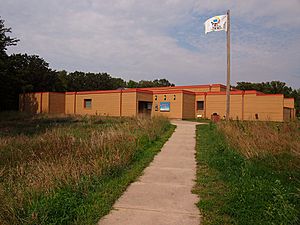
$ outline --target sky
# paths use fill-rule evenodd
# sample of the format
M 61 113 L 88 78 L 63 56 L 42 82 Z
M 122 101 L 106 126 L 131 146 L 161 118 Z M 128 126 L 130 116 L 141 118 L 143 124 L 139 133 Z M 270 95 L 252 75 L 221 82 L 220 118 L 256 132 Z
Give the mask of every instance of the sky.
M 282 81 L 295 88 L 300 88 L 300 0 L 230 0 L 109 0 L 0 0 L 0 17 L 5 20 L 5 27 L 12 27 L 12 37 L 17 37 L 20 41 L 17 46 L 9 47 L 8 54 L 17 53 L 25 53 L 38 55 L 46 60 L 52 69 L 59 70 L 93 72 L 106 72 L 115 77 L 120 77 L 126 80 L 152 80 L 158 78 L 165 78 L 177 85 L 186 85 L 219 83 L 226 84 L 226 33 L 223 31 L 204 34 L 204 23 L 206 19 L 218 15 L 226 14 L 228 8 L 231 12 L 231 84 L 235 85 L 238 81 L 261 82 L 276 80 Z

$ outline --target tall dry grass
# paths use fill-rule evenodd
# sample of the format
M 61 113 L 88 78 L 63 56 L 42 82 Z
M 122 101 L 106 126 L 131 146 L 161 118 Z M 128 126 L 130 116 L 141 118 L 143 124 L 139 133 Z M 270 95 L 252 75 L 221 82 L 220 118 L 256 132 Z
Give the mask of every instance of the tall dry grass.
M 224 133 L 227 139 L 231 145 L 236 147 L 240 152 L 248 158 L 259 156 L 267 154 L 277 154 L 285 152 L 288 152 L 300 157 L 300 122 L 296 121 L 280 123 L 272 122 L 250 121 L 225 121 L 218 124 L 218 129 Z
M 168 128 L 169 124 L 168 120 L 163 118 L 109 118 L 87 117 L 77 117 L 72 119 L 68 123 L 49 127 L 43 132 L 32 135 L 21 134 L 12 136 L 4 135 L 0 137 L 0 224 L 16 224 L 20 222 L 19 216 L 25 205 L 31 204 L 31 198 L 41 193 L 46 195 L 57 188 L 67 185 L 77 185 L 82 178 L 100 176 L 114 169 L 120 169 L 129 164 L 136 153 L 146 144 L 154 140 Z

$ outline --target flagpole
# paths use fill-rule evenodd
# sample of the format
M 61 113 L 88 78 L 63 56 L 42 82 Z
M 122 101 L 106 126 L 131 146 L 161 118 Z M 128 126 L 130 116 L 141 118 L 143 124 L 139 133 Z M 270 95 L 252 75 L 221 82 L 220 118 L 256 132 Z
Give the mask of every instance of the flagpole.
M 226 120 L 229 120 L 230 114 L 230 10 L 228 10 L 227 13 L 227 47 L 227 77 L 226 94 Z

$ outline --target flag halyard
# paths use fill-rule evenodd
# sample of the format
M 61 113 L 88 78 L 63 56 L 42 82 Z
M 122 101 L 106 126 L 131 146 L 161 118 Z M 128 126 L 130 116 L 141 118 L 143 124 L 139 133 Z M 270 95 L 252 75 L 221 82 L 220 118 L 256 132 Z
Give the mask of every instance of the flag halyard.
M 224 30 L 227 31 L 227 15 L 218 15 L 220 16 L 215 16 L 205 21 L 204 25 L 205 27 L 205 34 L 209 33 L 210 32 L 216 31 L 220 31 Z

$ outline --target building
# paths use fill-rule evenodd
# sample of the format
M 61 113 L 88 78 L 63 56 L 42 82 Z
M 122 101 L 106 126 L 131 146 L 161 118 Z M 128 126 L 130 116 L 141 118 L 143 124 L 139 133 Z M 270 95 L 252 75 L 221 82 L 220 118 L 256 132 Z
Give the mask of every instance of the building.
M 35 113 L 69 114 L 113 116 L 130 116 L 147 115 L 155 116 L 162 115 L 170 118 L 183 119 L 188 119 L 200 117 L 205 118 L 210 118 L 214 115 L 223 118 L 225 117 L 226 103 L 226 86 L 219 84 L 213 84 L 211 85 L 199 85 L 151 88 L 133 88 L 122 90 L 88 91 L 58 93 L 54 92 L 45 92 L 21 94 L 19 107 L 20 111 Z M 247 120 L 257 120 L 284 121 L 294 119 L 295 117 L 294 98 L 286 98 L 281 94 L 266 94 L 253 90 L 248 91 L 232 90 L 230 93 L 230 115 L 231 119 Z

